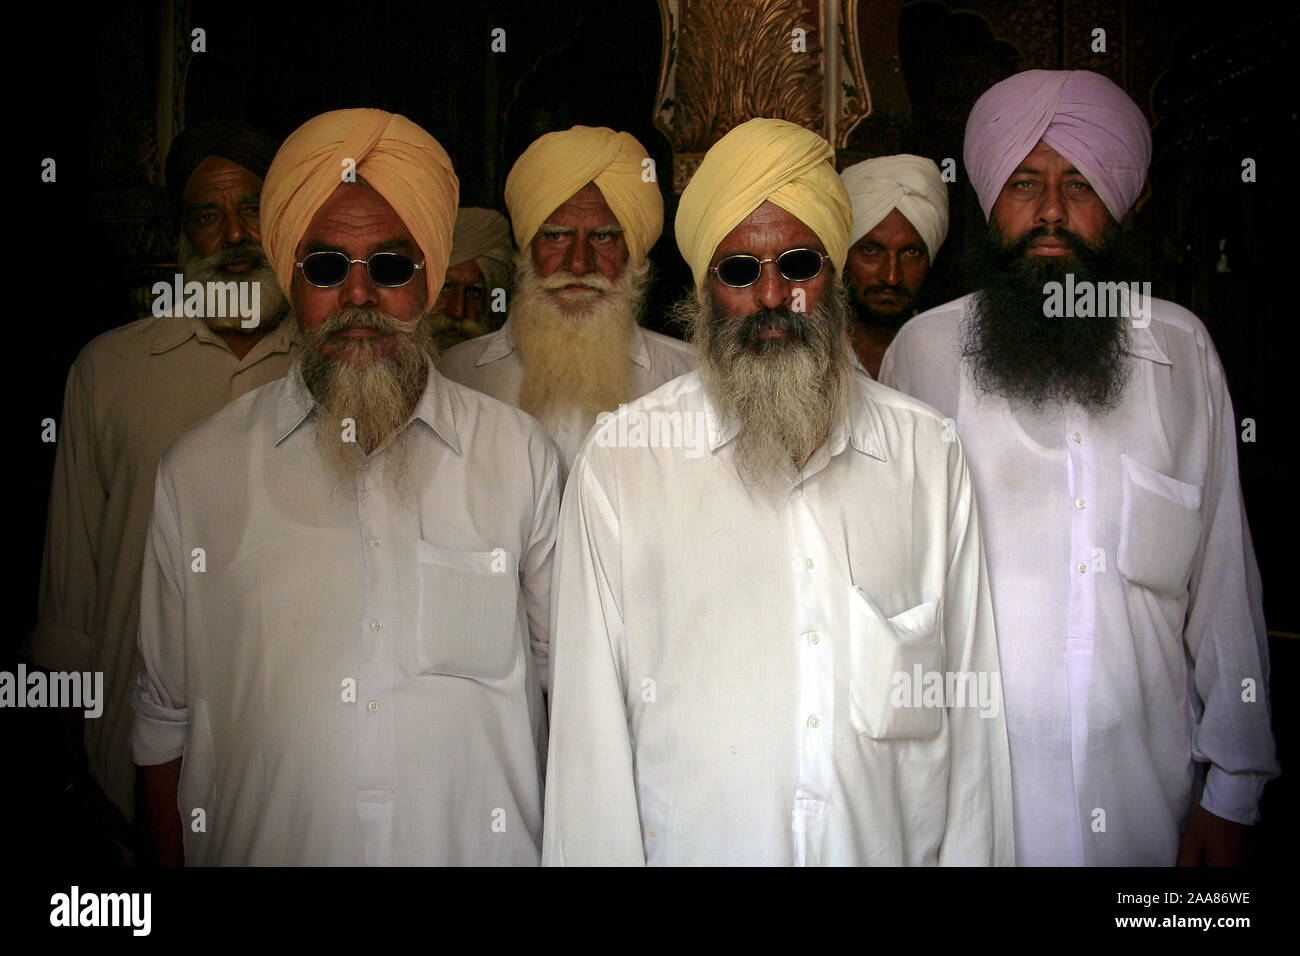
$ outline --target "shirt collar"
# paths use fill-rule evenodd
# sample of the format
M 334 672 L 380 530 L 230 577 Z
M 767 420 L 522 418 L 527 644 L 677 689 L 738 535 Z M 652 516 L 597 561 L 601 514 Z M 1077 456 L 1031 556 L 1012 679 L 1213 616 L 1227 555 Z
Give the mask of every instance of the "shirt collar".
M 426 358 L 428 377 L 425 388 L 406 427 L 418 419 L 429 427 L 459 456 L 461 450 L 457 435 L 449 381 L 437 372 L 431 360 Z M 305 384 L 301 371 L 301 358 L 296 358 L 286 374 L 277 409 L 274 444 L 278 445 L 302 424 L 318 405 Z
M 1160 343 L 1152 332 L 1149 323 L 1146 327 L 1131 328 L 1128 350 L 1131 355 L 1138 358 L 1142 358 L 1171 367 L 1172 363 Z
M 851 389 L 847 419 L 836 424 L 826 445 L 832 456 L 840 453 L 846 445 L 850 445 L 857 451 L 882 461 L 888 461 L 887 449 L 880 420 L 880 413 L 876 404 L 854 378 Z M 739 423 L 734 420 L 723 420 L 707 391 L 702 385 L 706 424 L 711 451 L 715 452 L 734 438 L 739 431 Z M 856 376 L 855 370 L 849 373 Z
M 225 346 L 222 341 L 201 318 L 193 316 L 163 317 L 151 347 L 150 355 L 159 355 L 176 348 L 194 338 L 207 343 Z M 287 313 L 273 331 L 265 337 L 270 352 L 286 352 L 298 339 L 297 322 Z M 253 347 L 261 346 L 261 341 Z
M 513 344 L 511 336 L 509 318 L 501 328 L 487 336 L 489 340 L 475 363 L 476 367 L 480 367 L 505 357 L 513 352 Z M 629 345 L 629 359 L 635 364 L 648 371 L 650 367 L 650 356 L 645 330 L 638 325 L 634 325 Z

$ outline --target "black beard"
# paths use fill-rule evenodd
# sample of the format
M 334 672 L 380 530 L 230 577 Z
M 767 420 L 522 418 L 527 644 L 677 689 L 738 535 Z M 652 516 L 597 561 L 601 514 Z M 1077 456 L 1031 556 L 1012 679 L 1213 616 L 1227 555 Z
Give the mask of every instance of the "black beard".
M 875 312 L 855 291 L 852 296 L 852 307 L 854 320 L 859 324 L 871 328 L 883 330 L 898 330 L 916 313 L 912 303 L 897 313 L 885 315 Z
M 1035 228 L 1008 247 L 998 225 L 992 221 L 976 257 L 978 274 L 985 277 L 985 286 L 975 294 L 964 322 L 962 353 L 978 389 L 1005 397 L 1012 403 L 1038 408 L 1073 403 L 1090 410 L 1107 411 L 1119 405 L 1128 379 L 1128 319 L 1123 317 L 1051 318 L 1044 316 L 1044 284 L 1051 281 L 1064 282 L 1066 273 L 1073 273 L 1076 286 L 1081 282 L 1128 281 L 1138 274 L 1131 242 L 1112 222 L 1096 246 L 1090 246 L 1078 235 L 1058 228 L 1052 235 L 1069 246 L 1074 255 L 1058 257 L 1032 257 L 1025 255 L 1030 241 L 1049 234 L 1045 227 Z

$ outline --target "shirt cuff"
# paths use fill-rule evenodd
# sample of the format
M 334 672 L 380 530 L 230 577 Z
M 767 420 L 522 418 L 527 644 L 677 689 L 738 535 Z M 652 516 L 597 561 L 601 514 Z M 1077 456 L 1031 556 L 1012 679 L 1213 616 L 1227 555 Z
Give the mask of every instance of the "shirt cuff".
M 152 766 L 167 763 L 183 756 L 188 740 L 190 728 L 190 713 L 188 708 L 170 708 L 158 698 L 142 670 L 132 693 L 132 702 L 135 713 L 130 735 L 130 745 L 133 762 L 138 766 Z
M 1217 816 L 1244 825 L 1254 825 L 1259 819 L 1259 804 L 1265 785 L 1272 775 L 1252 773 L 1231 774 L 1214 765 L 1208 769 L 1200 806 Z
M 55 618 L 40 619 L 29 635 L 21 651 L 23 657 L 32 663 L 48 671 L 73 672 L 83 672 L 91 669 L 94 642 L 88 634 Z

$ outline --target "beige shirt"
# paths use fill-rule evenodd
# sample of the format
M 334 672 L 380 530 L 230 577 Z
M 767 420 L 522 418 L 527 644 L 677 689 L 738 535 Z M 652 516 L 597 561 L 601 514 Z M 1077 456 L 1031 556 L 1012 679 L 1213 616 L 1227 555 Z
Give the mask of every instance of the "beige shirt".
M 134 757 L 144 766 L 184 757 L 179 794 L 187 863 L 233 865 L 535 865 L 539 858 L 551 567 L 560 495 L 558 453 L 532 417 L 433 373 L 412 417 L 396 438 L 367 457 L 352 480 L 335 480 L 321 459 L 314 418 L 320 414 L 295 365 L 286 377 L 239 400 L 174 442 L 160 465 L 142 581 L 140 644 L 144 665 L 135 691 Z
M 90 773 L 128 820 L 133 814 L 134 771 L 127 745 L 131 723 L 130 691 L 139 660 L 136 645 L 141 565 L 157 467 L 164 450 L 181 431 L 215 412 L 236 397 L 283 376 L 296 349 L 294 324 L 285 320 L 240 360 L 200 319 L 147 317 L 99 335 L 84 348 L 69 371 L 57 444 L 40 586 L 39 619 L 24 650 L 32 661 L 54 671 L 103 671 L 105 703 L 101 717 L 86 720 L 85 739 Z
M 519 352 L 513 347 L 509 319 L 499 330 L 453 347 L 439 358 L 438 369 L 446 377 L 517 407 L 524 376 L 524 364 Z M 688 343 L 636 326 L 633 331 L 629 352 L 633 397 L 639 397 L 694 368 L 694 354 Z M 575 409 L 569 414 L 559 414 L 543 424 L 560 449 L 567 472 L 594 421 Z

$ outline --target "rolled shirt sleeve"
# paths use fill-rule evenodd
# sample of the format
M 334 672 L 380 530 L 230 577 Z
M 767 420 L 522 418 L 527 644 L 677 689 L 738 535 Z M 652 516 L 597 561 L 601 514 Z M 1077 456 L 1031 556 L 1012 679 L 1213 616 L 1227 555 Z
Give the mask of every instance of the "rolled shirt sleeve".
M 131 733 L 131 750 L 134 762 L 142 767 L 166 763 L 183 755 L 189 737 L 190 721 L 187 696 L 185 662 L 185 631 L 181 582 L 187 570 L 186 557 L 181 547 L 179 522 L 168 486 L 165 457 L 157 476 L 154 507 L 149 526 L 142 576 L 139 647 L 143 662 L 131 694 L 135 715 Z

